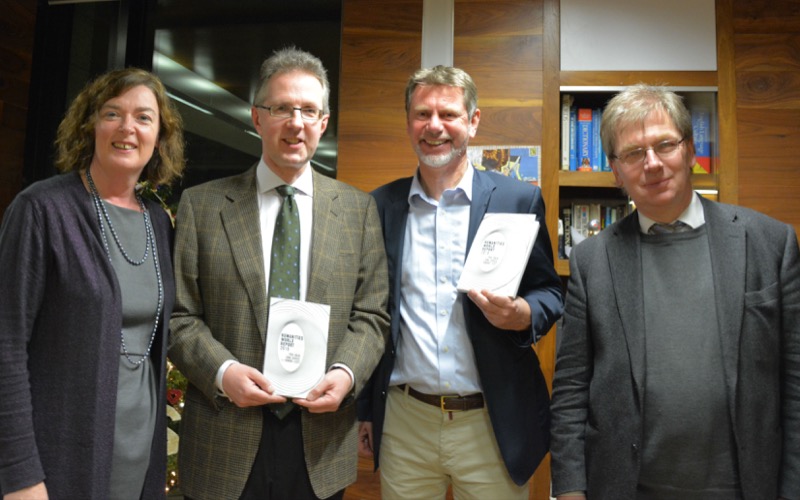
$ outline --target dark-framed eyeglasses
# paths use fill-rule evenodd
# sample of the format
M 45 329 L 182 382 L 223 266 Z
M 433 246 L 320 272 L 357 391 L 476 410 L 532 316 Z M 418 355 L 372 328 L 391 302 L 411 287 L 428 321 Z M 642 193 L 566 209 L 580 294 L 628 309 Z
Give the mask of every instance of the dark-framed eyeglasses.
M 256 104 L 254 107 L 261 109 L 267 110 L 272 117 L 285 119 L 293 117 L 294 111 L 299 111 L 303 121 L 308 122 L 315 122 L 321 119 L 324 115 L 324 111 L 320 109 L 312 107 L 296 107 L 284 104 L 268 106 L 265 106 Z
M 671 139 L 660 142 L 652 147 L 644 148 L 638 148 L 631 150 L 625 151 L 617 155 L 611 157 L 612 160 L 617 160 L 622 164 L 626 166 L 637 166 L 643 163 L 647 155 L 647 151 L 651 150 L 663 160 L 673 154 L 685 140 L 685 137 L 678 140 Z

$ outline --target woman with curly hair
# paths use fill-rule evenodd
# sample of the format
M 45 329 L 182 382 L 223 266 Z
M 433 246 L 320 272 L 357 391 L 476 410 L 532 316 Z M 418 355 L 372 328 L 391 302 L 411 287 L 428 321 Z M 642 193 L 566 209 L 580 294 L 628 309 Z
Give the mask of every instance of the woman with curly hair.
M 171 260 L 172 228 L 169 216 L 158 204 L 140 197 L 135 188 L 142 179 L 153 185 L 169 183 L 180 176 L 184 166 L 182 122 L 158 77 L 142 69 L 130 68 L 108 72 L 88 84 L 72 103 L 58 129 L 56 166 L 64 173 L 36 183 L 21 192 L 7 209 L 0 230 L 0 381 L 0 493 L 6 498 L 156 498 L 165 496 L 165 368 L 168 322 L 174 299 L 174 281 Z

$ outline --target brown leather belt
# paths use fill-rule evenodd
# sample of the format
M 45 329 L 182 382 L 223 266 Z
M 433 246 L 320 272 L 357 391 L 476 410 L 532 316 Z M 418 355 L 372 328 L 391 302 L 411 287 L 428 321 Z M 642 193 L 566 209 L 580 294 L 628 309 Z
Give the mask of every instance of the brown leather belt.
M 430 395 L 419 392 L 409 386 L 408 389 L 408 394 L 418 400 L 439 408 L 444 412 L 453 412 L 484 408 L 484 399 L 481 393 L 478 393 L 465 396 L 451 395 Z M 397 386 L 402 390 L 406 390 L 406 384 Z

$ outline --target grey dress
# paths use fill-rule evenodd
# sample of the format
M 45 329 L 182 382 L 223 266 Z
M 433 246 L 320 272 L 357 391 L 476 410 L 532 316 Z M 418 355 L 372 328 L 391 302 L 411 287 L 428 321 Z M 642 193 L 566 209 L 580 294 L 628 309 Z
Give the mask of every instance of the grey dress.
M 123 333 L 128 356 L 120 348 L 113 454 L 110 499 L 139 499 L 150 460 L 150 448 L 156 420 L 156 380 L 150 357 L 141 362 L 142 356 L 148 351 L 158 300 L 158 283 L 153 261 L 153 250 L 149 248 L 146 260 L 136 267 L 126 261 L 110 233 L 108 226 L 104 223 L 112 264 L 119 281 L 122 297 Z M 104 202 L 106 208 L 120 242 L 131 259 L 138 261 L 144 254 L 147 238 L 142 214 L 138 211 L 121 208 Z

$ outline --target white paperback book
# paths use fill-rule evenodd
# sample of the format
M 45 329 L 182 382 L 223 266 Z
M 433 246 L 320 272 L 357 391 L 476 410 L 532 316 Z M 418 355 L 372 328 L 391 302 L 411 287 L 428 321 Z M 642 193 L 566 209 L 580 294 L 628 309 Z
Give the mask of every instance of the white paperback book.
M 273 385 L 277 394 L 293 398 L 304 398 L 321 381 L 325 374 L 330 313 L 330 305 L 281 298 L 271 298 L 265 350 L 263 372 L 265 376 Z
M 461 275 L 457 284 L 458 291 L 466 292 L 471 289 L 488 290 L 496 294 L 515 297 L 540 227 L 535 214 L 487 213 L 481 222 L 471 246 Z

